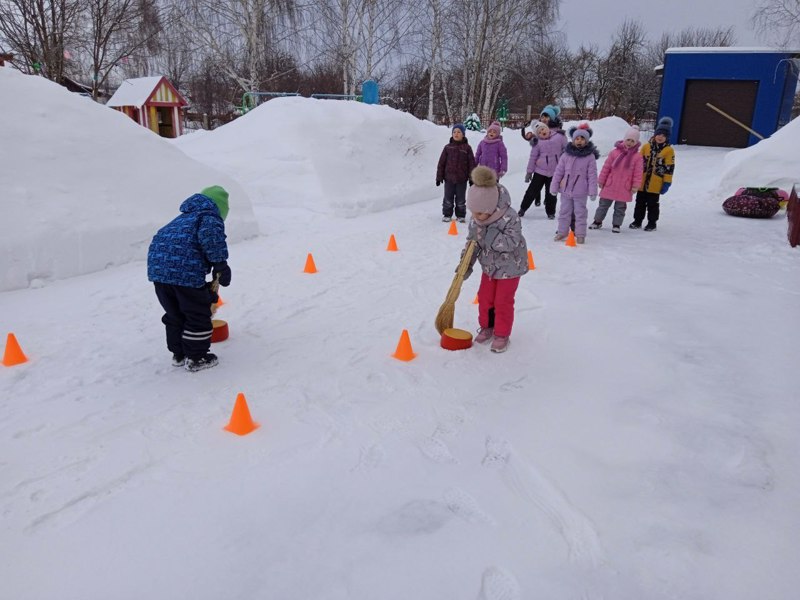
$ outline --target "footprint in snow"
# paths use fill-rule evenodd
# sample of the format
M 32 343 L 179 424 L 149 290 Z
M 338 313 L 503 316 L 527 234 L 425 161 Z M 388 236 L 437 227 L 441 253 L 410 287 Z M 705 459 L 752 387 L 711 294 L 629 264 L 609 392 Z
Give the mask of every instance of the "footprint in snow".
M 481 588 L 478 600 L 520 600 L 521 596 L 520 586 L 513 574 L 509 571 L 500 567 L 490 567 L 483 572 Z

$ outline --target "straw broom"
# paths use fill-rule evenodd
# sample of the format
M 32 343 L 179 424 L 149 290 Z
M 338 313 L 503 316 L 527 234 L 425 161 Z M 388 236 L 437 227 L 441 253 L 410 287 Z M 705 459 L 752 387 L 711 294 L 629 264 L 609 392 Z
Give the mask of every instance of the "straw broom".
M 466 272 L 469 267 L 476 244 L 475 240 L 471 240 L 468 244 L 449 289 L 445 300 L 439 309 L 435 322 L 435 326 L 438 333 L 442 334 L 445 330 L 453 327 L 455 304 L 459 296 L 464 277 Z

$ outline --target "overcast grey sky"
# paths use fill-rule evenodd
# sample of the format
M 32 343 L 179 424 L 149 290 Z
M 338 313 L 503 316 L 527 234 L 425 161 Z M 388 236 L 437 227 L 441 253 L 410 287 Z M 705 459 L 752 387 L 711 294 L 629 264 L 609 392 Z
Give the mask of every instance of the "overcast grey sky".
M 755 0 L 561 0 L 561 19 L 560 26 L 566 34 L 569 45 L 574 49 L 579 47 L 582 39 L 589 43 L 597 44 L 601 49 L 606 49 L 615 30 L 626 17 L 640 21 L 651 39 L 659 38 L 664 31 L 679 31 L 688 27 L 704 27 L 711 28 L 733 26 L 738 46 L 770 46 L 768 42 L 757 37 L 751 22 L 751 14 L 754 10 Z

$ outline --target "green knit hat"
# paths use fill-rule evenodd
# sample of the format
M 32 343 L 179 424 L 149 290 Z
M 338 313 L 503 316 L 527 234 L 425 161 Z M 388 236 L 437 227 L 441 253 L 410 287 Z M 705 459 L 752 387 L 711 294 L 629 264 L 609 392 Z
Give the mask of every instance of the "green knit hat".
M 225 220 L 229 211 L 229 201 L 228 203 L 229 194 L 223 187 L 215 185 L 203 189 L 200 193 L 213 201 L 217 207 L 223 220 Z

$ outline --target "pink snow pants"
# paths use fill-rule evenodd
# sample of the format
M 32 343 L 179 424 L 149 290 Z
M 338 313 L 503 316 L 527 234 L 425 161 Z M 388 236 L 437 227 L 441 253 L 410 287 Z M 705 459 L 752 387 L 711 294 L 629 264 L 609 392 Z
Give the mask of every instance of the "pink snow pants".
M 479 324 L 482 328 L 490 326 L 490 310 L 494 308 L 494 336 L 510 337 L 514 319 L 514 309 L 515 295 L 520 281 L 519 277 L 508 279 L 494 279 L 483 273 L 478 293 L 479 309 Z

